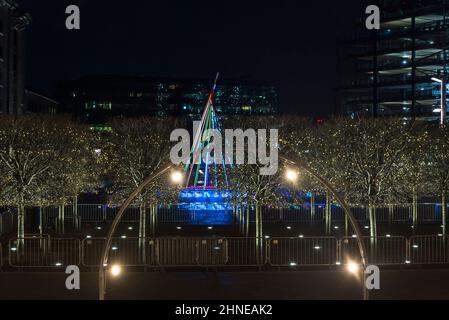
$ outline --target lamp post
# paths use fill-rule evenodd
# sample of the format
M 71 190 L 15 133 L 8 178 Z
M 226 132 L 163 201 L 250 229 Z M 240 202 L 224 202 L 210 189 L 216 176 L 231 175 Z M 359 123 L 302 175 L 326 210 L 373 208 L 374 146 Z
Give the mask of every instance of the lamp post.
M 109 253 L 112 243 L 112 238 L 125 211 L 132 202 L 136 197 L 146 186 L 165 173 L 171 169 L 174 165 L 169 165 L 157 173 L 146 178 L 131 194 L 121 206 L 117 214 L 114 219 L 108 232 L 105 244 L 103 248 L 102 255 L 99 268 L 99 300 L 104 300 L 106 292 L 106 278 L 105 267 L 107 266 Z M 183 179 L 183 174 L 177 171 L 173 171 L 171 177 L 173 182 L 179 184 Z M 121 271 L 116 267 L 111 271 L 115 274 Z
M 431 80 L 440 84 L 440 96 L 441 94 L 440 103 L 440 126 L 444 126 L 445 122 L 446 114 L 446 81 L 444 77 L 441 77 L 441 79 L 432 76 Z
M 345 213 L 348 218 L 356 236 L 359 251 L 361 259 L 362 267 L 362 281 L 363 299 L 368 300 L 369 298 L 368 291 L 366 287 L 365 280 L 365 272 L 367 265 L 367 260 L 365 255 L 366 251 L 365 245 L 362 240 L 362 234 L 355 218 L 349 206 L 343 198 L 339 195 L 331 184 L 331 183 L 309 168 L 306 165 L 298 164 L 295 162 L 284 157 L 279 157 L 284 161 L 290 165 L 304 171 L 313 177 L 329 190 L 342 207 Z M 288 170 L 286 174 L 286 178 L 291 181 L 296 180 L 297 176 L 297 172 L 293 170 Z

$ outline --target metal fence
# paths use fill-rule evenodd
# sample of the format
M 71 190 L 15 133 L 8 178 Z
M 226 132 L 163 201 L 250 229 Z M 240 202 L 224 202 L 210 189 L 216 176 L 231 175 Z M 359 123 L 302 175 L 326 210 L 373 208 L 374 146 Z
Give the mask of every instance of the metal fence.
M 325 204 L 317 203 L 311 208 L 309 203 L 293 208 L 262 208 L 261 212 L 262 220 L 266 223 L 275 223 L 279 222 L 290 223 L 324 223 L 326 219 L 326 209 Z M 76 211 L 82 224 L 91 224 L 111 222 L 117 214 L 119 207 L 99 204 L 79 204 Z M 196 212 L 188 212 L 175 205 L 158 207 L 155 221 L 159 223 L 194 224 L 200 221 L 201 217 L 197 218 Z M 377 223 L 412 223 L 412 205 L 394 205 L 396 206 L 375 207 Z M 441 205 L 433 203 L 419 203 L 417 210 L 417 224 L 434 224 L 442 222 Z M 52 228 L 56 226 L 59 213 L 59 207 L 42 208 L 42 221 L 44 229 Z M 10 213 L 0 214 L 0 235 L 7 233 L 14 225 L 14 214 Z M 332 204 L 331 209 L 330 222 L 339 224 L 344 222 L 345 216 L 343 209 L 338 204 Z M 138 222 L 140 215 L 139 207 L 129 207 L 122 218 L 122 222 Z M 368 208 L 362 207 L 352 207 L 352 212 L 359 223 L 365 223 L 369 221 Z M 71 223 L 75 221 L 73 206 L 69 205 L 64 208 L 64 215 L 66 223 Z M 255 222 L 255 208 L 249 208 L 250 222 Z M 244 214 L 246 220 L 246 208 Z
M 295 238 L 275 238 L 269 239 L 267 253 L 268 263 L 273 266 L 295 266 L 300 265 L 304 266 L 315 265 L 335 265 L 338 259 L 337 256 L 337 239 L 333 237 L 311 237 L 307 238 L 303 237 L 299 237 Z
M 222 238 L 157 238 L 155 242 L 156 263 L 161 266 L 167 267 L 188 266 L 222 266 L 226 264 L 227 258 L 227 248 L 228 250 L 226 239 Z
M 15 230 L 16 219 L 16 215 L 14 211 L 10 210 L 6 210 L 8 211 L 1 212 L 0 215 L 0 236 L 2 236 L 12 232 Z
M 262 248 L 258 248 L 256 242 L 256 238 L 232 237 L 234 238 L 226 238 L 227 249 L 226 252 L 227 253 L 226 266 L 234 267 L 249 266 L 255 267 L 265 263 L 265 258 L 263 258 L 262 253 L 266 251 L 266 241 L 262 241 Z
M 366 254 L 367 261 L 371 264 L 380 265 L 390 265 L 403 264 L 407 262 L 407 242 L 405 237 L 379 237 L 375 238 L 367 237 L 361 237 L 367 251 Z M 360 261 L 360 257 L 358 243 L 358 239 L 354 237 L 346 237 L 340 240 L 340 255 L 342 264 L 346 264 L 350 261 Z
M 409 241 L 409 262 L 415 264 L 445 264 L 449 263 L 449 251 L 448 240 L 449 240 L 447 236 L 412 236 Z
M 277 267 L 326 266 L 345 264 L 351 261 L 360 262 L 357 238 L 311 237 L 257 239 L 253 238 L 236 238 L 218 237 L 190 238 L 114 238 L 109 254 L 109 264 L 117 263 L 124 266 L 194 267 L 260 267 L 266 265 Z M 77 265 L 87 267 L 99 267 L 101 254 L 106 238 L 90 238 L 84 240 L 27 235 L 24 239 L 12 239 L 0 249 L 3 253 L 0 258 L 0 267 L 7 261 L 11 267 L 60 267 L 70 265 Z M 449 238 L 442 236 L 413 236 L 408 239 L 403 237 L 377 237 L 374 242 L 371 237 L 362 237 L 366 250 L 367 263 L 376 265 L 437 264 L 449 264 Z
M 10 239 L 8 246 L 9 253 L 8 258 L 10 266 L 17 267 L 58 267 L 70 265 L 80 265 L 80 254 L 81 250 L 80 241 L 77 239 L 66 239 L 43 237 L 36 237 L 38 236 L 19 239 Z
M 154 263 L 154 254 L 150 244 L 152 240 L 143 238 L 113 238 L 108 261 L 112 264 L 116 263 L 127 266 L 142 266 L 149 265 Z M 88 238 L 82 240 L 82 256 L 81 260 L 83 266 L 92 267 L 99 267 L 100 259 L 106 238 Z

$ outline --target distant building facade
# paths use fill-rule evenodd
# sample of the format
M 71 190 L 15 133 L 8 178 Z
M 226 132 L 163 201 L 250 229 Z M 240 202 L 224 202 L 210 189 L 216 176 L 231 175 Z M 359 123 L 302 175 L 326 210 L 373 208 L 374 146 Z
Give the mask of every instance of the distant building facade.
M 449 0 L 381 0 L 375 1 L 381 11 L 381 29 L 377 31 L 368 31 L 365 27 L 365 20 L 361 21 L 352 29 L 351 36 L 341 42 L 339 66 L 340 80 L 339 101 L 340 113 L 354 117 L 363 116 L 400 116 L 406 118 L 420 118 L 426 120 L 433 120 L 439 117 L 441 94 L 440 84 L 431 78 L 448 79 L 449 45 Z
M 61 104 L 61 112 L 73 113 L 89 123 L 105 123 L 109 118 L 140 116 L 167 116 L 172 115 L 196 118 L 202 113 L 212 85 L 211 80 L 197 79 L 187 79 L 116 76 L 103 76 L 99 75 L 84 77 L 78 80 L 61 82 L 58 87 L 58 99 Z M 236 80 L 219 80 L 214 100 L 214 105 L 219 113 L 223 115 L 256 114 L 273 114 L 277 112 L 278 106 L 278 93 L 275 87 L 268 84 L 257 84 Z
M 31 90 L 26 90 L 26 96 L 27 112 L 31 113 L 35 113 L 48 114 L 53 115 L 57 113 L 59 108 L 59 102 L 58 102 L 47 96 L 36 92 Z
M 9 114 L 21 114 L 27 111 L 25 84 L 25 38 L 24 31 L 31 21 L 30 15 L 19 10 L 17 2 L 12 0 L 0 0 L 0 113 Z

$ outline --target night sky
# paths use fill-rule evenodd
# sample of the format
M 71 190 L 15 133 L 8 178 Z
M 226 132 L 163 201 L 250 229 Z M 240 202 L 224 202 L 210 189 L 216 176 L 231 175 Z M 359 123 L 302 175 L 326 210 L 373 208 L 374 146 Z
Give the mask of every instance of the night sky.
M 265 1 L 235 0 L 217 1 L 187 0 L 181 1 L 129 0 L 125 1 L 87 0 L 58 1 L 46 0 L 18 0 L 20 6 L 32 15 L 33 21 L 27 32 L 27 77 L 28 87 L 53 96 L 56 81 L 75 78 L 89 74 L 112 74 L 213 77 L 218 70 L 225 78 L 240 77 L 269 81 L 279 87 L 281 100 L 281 110 L 285 112 L 295 112 L 307 115 L 324 115 L 334 109 L 337 80 L 336 65 L 337 39 L 354 26 L 353 22 L 365 16 L 361 0 L 330 1 L 314 1 L 285 0 Z M 65 7 L 70 4 L 79 5 L 81 12 L 81 30 L 75 31 L 65 29 Z

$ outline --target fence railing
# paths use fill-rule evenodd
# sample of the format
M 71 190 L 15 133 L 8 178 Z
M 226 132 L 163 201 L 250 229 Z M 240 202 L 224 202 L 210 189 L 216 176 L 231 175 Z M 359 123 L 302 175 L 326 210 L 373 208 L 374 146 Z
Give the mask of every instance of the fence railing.
M 360 257 L 356 238 L 310 237 L 268 238 L 270 239 L 219 237 L 189 238 L 174 237 L 170 238 L 114 238 L 110 249 L 108 262 L 112 264 L 117 263 L 124 266 L 195 267 L 260 267 L 265 265 L 277 267 L 326 266 L 345 264 L 351 261 L 360 262 Z M 32 236 L 21 239 L 10 239 L 5 249 L 0 246 L 0 252 L 4 252 L 0 259 L 0 267 L 7 260 L 10 267 L 60 267 L 70 265 L 98 268 L 105 238 L 73 239 Z M 367 250 L 366 255 L 368 263 L 377 265 L 434 264 L 449 264 L 449 240 L 447 236 L 413 236 L 407 239 L 403 237 L 362 237 Z
M 419 264 L 445 264 L 449 263 L 448 240 L 449 240 L 447 236 L 412 236 L 409 241 L 409 259 L 410 263 Z
M 393 265 L 406 263 L 407 259 L 407 242 L 405 237 L 378 237 L 374 238 L 370 237 L 361 237 L 367 251 L 366 254 L 367 261 L 371 264 L 380 265 Z M 346 264 L 350 261 L 360 261 L 360 257 L 358 243 L 358 239 L 354 237 L 346 237 L 340 240 L 340 251 L 341 263 Z
M 333 237 L 316 237 L 298 238 L 273 238 L 268 241 L 267 255 L 269 264 L 275 266 L 293 266 L 300 265 L 304 266 L 315 265 L 335 265 L 338 259 L 337 255 L 338 240 Z
M 41 237 L 30 237 L 32 238 L 15 239 L 11 239 L 8 244 L 9 256 L 9 265 L 15 267 L 57 267 L 69 265 L 80 265 L 80 258 L 81 248 L 80 241 L 76 239 Z
M 294 208 L 262 208 L 261 212 L 262 220 L 266 223 L 275 222 L 298 223 L 324 223 L 327 219 L 334 223 L 342 223 L 345 219 L 345 215 L 343 209 L 339 206 L 335 204 L 331 205 L 330 216 L 326 218 L 326 211 L 325 204 L 315 204 L 312 209 L 308 203 Z M 91 224 L 109 222 L 113 220 L 118 211 L 118 207 L 98 204 L 79 204 L 76 211 L 78 215 L 81 224 Z M 396 205 L 395 206 L 375 207 L 377 223 L 412 223 L 413 217 L 412 205 Z M 195 212 L 188 212 L 179 208 L 175 205 L 162 207 L 157 208 L 156 222 L 161 223 L 193 224 L 197 223 L 197 216 Z M 417 209 L 417 215 L 416 220 L 418 224 L 441 223 L 442 216 L 441 211 L 441 205 L 433 203 L 419 203 Z M 59 208 L 56 207 L 42 208 L 42 218 L 44 230 L 50 227 L 56 226 L 59 215 Z M 138 207 L 129 207 L 122 218 L 122 222 L 139 222 L 140 212 Z M 369 221 L 368 208 L 362 207 L 352 207 L 352 212 L 359 223 L 365 223 Z M 11 219 L 14 219 L 14 215 L 5 215 L 3 223 L 2 220 L 2 214 L 0 214 L 0 235 L 4 234 L 6 229 L 13 227 L 14 223 L 11 223 Z M 66 223 L 71 223 L 75 221 L 74 217 L 75 211 L 71 205 L 65 207 L 64 214 Z M 254 208 L 250 208 L 249 222 L 255 222 L 255 212 Z M 242 214 L 246 222 L 246 208 Z M 201 219 L 202 215 L 198 215 L 198 219 Z
M 0 215 L 0 236 L 13 232 L 15 229 L 16 219 L 16 215 L 14 211 L 8 210 L 7 211 L 1 212 Z

